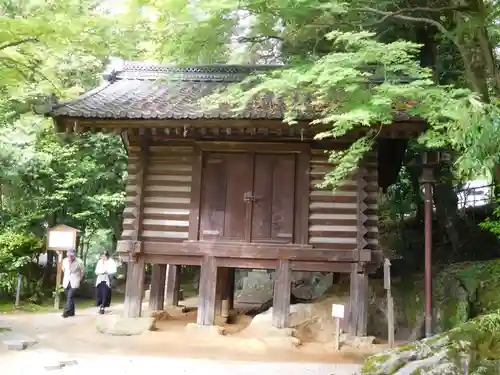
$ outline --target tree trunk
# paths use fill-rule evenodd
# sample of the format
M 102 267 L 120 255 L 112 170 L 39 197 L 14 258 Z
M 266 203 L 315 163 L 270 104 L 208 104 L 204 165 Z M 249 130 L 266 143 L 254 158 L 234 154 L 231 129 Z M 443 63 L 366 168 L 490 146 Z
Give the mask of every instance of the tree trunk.
M 443 165 L 436 173 L 436 182 L 434 188 L 434 203 L 436 210 L 436 215 L 439 226 L 446 235 L 452 247 L 453 257 L 459 256 L 461 248 L 461 243 L 459 231 L 457 228 L 457 222 L 459 221 L 458 210 L 458 198 L 453 186 L 453 176 L 448 166 Z

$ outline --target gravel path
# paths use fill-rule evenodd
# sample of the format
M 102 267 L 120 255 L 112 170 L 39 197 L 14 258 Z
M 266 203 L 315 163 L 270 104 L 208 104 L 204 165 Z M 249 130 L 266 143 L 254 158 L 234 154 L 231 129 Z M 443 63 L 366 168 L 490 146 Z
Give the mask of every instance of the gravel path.
M 2 374 L 15 375 L 48 375 L 52 374 L 79 375 L 84 375 L 104 373 L 109 373 L 125 375 L 142 375 L 155 369 L 162 368 L 166 373 L 178 375 L 262 375 L 353 375 L 358 371 L 360 366 L 356 365 L 344 365 L 309 363 L 272 363 L 219 361 L 162 357 L 129 357 L 105 355 L 101 356 L 95 355 L 76 355 L 69 357 L 66 354 L 47 349 L 33 349 L 15 353 L 7 356 L 0 355 Z M 56 365 L 67 360 L 68 365 L 60 368 Z

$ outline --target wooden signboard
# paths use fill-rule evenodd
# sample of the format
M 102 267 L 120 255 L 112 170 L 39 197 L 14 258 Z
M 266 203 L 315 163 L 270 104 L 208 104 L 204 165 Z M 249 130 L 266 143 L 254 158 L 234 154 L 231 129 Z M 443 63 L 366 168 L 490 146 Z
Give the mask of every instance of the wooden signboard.
M 60 297 L 59 288 L 61 283 L 62 273 L 62 266 L 63 252 L 73 249 L 76 249 L 77 237 L 79 230 L 65 225 L 58 225 L 48 229 L 47 234 L 47 250 L 55 251 L 57 255 L 57 264 L 56 285 L 54 297 L 54 307 L 58 310 L 60 307 Z

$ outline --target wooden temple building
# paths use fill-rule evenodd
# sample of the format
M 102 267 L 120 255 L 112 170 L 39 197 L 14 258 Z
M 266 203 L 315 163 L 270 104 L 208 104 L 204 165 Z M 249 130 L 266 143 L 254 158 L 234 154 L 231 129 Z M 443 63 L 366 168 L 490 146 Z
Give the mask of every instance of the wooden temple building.
M 275 270 L 273 325 L 286 328 L 290 301 L 292 271 L 318 271 L 350 274 L 351 292 L 347 315 L 347 330 L 353 334 L 365 336 L 367 323 L 368 275 L 380 266 L 382 258 L 378 243 L 377 201 L 379 190 L 387 188 L 396 179 L 409 138 L 417 136 L 423 129 L 423 121 L 404 116 L 381 128 L 376 147 L 365 159 L 353 176 L 334 192 L 316 187 L 332 167 L 324 150 L 344 148 L 357 137 L 355 133 L 345 139 L 313 140 L 317 131 L 306 118 L 293 127 L 283 122 L 283 107 L 278 100 L 263 99 L 236 117 L 229 109 L 206 110 L 199 100 L 214 91 L 240 81 L 253 72 L 270 68 L 265 66 L 197 66 L 182 68 L 137 62 L 121 62 L 105 71 L 103 85 L 72 100 L 55 104 L 49 113 L 60 132 L 100 131 L 121 134 L 129 156 L 127 195 L 122 234 L 117 250 L 121 258 L 128 262 L 126 287 L 125 316 L 140 317 L 145 264 L 153 264 L 150 303 L 154 309 L 162 309 L 164 304 L 176 304 L 180 264 L 201 266 L 197 324 L 212 325 L 216 314 L 227 315 L 233 304 L 234 292 L 234 269 L 239 268 Z

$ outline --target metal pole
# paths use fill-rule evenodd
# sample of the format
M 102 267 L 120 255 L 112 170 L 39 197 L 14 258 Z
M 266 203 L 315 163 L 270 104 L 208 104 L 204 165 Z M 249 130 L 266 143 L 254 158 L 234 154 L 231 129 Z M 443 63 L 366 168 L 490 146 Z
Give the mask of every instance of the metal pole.
M 430 181 L 426 180 L 424 183 L 424 205 L 425 219 L 424 223 L 425 227 L 425 276 L 424 280 L 425 286 L 425 336 L 429 338 L 432 334 L 432 279 L 431 268 L 432 232 L 432 186 Z

